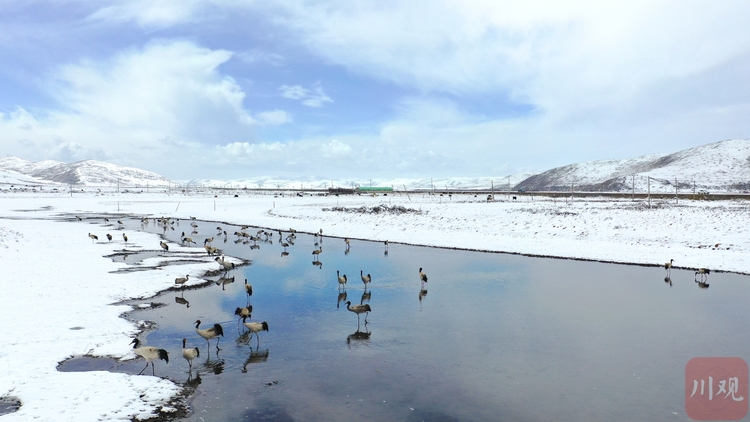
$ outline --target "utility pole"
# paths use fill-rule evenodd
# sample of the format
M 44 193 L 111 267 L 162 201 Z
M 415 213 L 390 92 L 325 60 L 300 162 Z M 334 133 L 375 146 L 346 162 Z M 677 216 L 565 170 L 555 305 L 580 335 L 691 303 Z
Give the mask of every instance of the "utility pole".
M 650 187 L 650 176 L 648 176 L 648 199 L 649 209 L 651 206 Z
M 679 202 L 678 195 L 678 185 L 677 178 L 675 178 L 675 186 L 676 194 L 675 198 L 676 200 L 676 204 L 680 203 Z
M 635 190 L 634 185 L 634 179 L 635 175 L 633 173 L 632 178 L 632 196 L 631 198 L 633 202 L 634 200 L 634 194 Z
M 494 201 L 494 183 L 491 179 L 491 188 L 492 198 Z
M 693 200 L 695 200 L 696 190 L 696 184 L 694 180 L 693 182 L 694 186 L 693 187 Z

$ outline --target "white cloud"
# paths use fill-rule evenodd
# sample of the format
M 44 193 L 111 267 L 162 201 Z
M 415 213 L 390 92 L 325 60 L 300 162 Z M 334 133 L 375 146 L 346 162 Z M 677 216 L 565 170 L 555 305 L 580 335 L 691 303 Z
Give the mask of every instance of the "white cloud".
M 324 157 L 342 157 L 347 156 L 351 154 L 352 150 L 351 146 L 336 139 L 332 139 L 329 143 L 325 144 L 321 144 L 319 150 L 320 154 Z
M 263 125 L 274 126 L 288 123 L 292 122 L 292 119 L 286 111 L 280 110 L 272 110 L 274 111 L 261 112 L 256 114 L 255 116 L 259 124 Z
M 256 48 L 237 54 L 237 55 L 242 61 L 249 64 L 262 63 L 266 63 L 270 64 L 274 66 L 281 66 L 284 62 L 284 57 L 279 54 L 266 52 Z
M 305 88 L 299 85 L 295 85 L 291 86 L 287 85 L 283 85 L 279 88 L 282 97 L 295 100 L 302 100 L 301 103 L 306 106 L 318 108 L 321 107 L 326 103 L 333 102 L 333 100 L 325 94 L 323 89 L 320 83 L 316 83 L 310 88 Z

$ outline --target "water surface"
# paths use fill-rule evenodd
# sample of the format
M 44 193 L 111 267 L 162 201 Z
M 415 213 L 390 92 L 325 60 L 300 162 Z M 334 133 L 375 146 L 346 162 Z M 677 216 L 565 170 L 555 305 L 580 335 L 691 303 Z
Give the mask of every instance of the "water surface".
M 132 318 L 155 321 L 158 329 L 148 334 L 146 344 L 169 350 L 171 363 L 156 362 L 156 374 L 196 386 L 191 421 L 282 420 L 565 420 L 689 420 L 684 411 L 684 368 L 689 359 L 699 356 L 737 356 L 749 361 L 746 325 L 750 318 L 746 303 L 750 290 L 746 275 L 709 274 L 709 288 L 699 288 L 691 271 L 673 270 L 670 285 L 662 268 L 632 266 L 417 247 L 391 244 L 386 255 L 383 243 L 352 241 L 348 253 L 342 239 L 324 238 L 318 263 L 312 255 L 317 238 L 301 233 L 285 251 L 276 232 L 268 242 L 234 243 L 239 227 L 199 221 L 198 234 L 188 234 L 200 245 L 207 236 L 226 254 L 251 260 L 253 264 L 210 279 L 218 282 L 204 289 L 168 292 L 148 301 L 166 303 L 164 307 L 132 313 Z M 234 315 L 235 308 L 252 304 L 252 321 L 268 321 L 270 330 L 250 340 Z M 203 321 L 202 328 L 221 322 L 225 332 L 218 351 L 195 333 L 195 320 Z M 191 375 L 181 353 L 182 337 L 202 351 Z M 145 229 L 162 233 L 174 243 L 191 228 L 185 220 L 165 231 L 151 223 Z M 353 304 L 368 303 L 372 308 L 367 325 L 346 309 L 346 300 Z M 139 360 L 118 368 L 137 373 L 145 363 Z M 348 276 L 345 292 L 340 291 L 335 270 Z M 418 271 L 421 266 L 430 279 L 422 292 Z M 366 294 L 359 270 L 373 277 Z M 253 286 L 254 295 L 248 298 L 243 287 L 245 277 Z M 229 236 L 216 236 L 218 224 Z M 129 230 L 142 227 L 136 222 L 127 222 Z

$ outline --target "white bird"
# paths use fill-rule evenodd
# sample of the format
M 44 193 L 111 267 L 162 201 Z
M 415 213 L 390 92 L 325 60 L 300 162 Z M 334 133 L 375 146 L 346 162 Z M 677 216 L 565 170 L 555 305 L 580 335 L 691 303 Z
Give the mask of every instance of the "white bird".
M 210 339 L 217 338 L 217 342 L 216 346 L 217 350 L 220 350 L 218 346 L 220 340 L 218 337 L 224 335 L 223 329 L 220 324 L 216 323 L 213 327 L 205 329 L 199 329 L 201 322 L 202 321 L 198 320 L 194 323 L 196 324 L 196 329 L 197 334 L 206 339 L 208 345 L 210 348 Z
M 246 278 L 245 281 L 244 286 L 247 296 L 251 296 L 253 293 L 252 285 L 248 284 L 248 282 Z
M 312 250 L 312 255 L 319 256 L 320 253 L 322 253 L 322 247 L 320 247 L 320 248 L 313 251 Z
M 155 375 L 154 370 L 154 366 L 153 361 L 157 359 L 161 359 L 168 363 L 169 359 L 167 351 L 164 349 L 159 349 L 155 347 L 149 346 L 145 346 L 139 347 L 140 343 L 139 339 L 135 338 L 130 344 L 133 344 L 134 353 L 139 356 L 143 357 L 146 361 L 146 366 L 140 371 L 138 375 L 142 374 L 142 373 L 148 366 L 151 362 L 152 370 L 152 375 Z
M 268 323 L 264 321 L 265 322 L 246 322 L 246 318 L 243 318 L 243 325 L 248 328 L 251 334 L 255 334 L 258 342 L 258 348 L 259 346 L 259 338 L 258 333 L 263 330 L 268 331 Z
M 189 274 L 184 277 L 181 277 L 175 278 L 175 284 L 183 285 L 185 283 L 189 280 Z
M 339 289 L 342 289 L 340 288 L 344 287 L 348 280 L 346 275 L 341 276 L 339 270 L 337 270 L 337 276 L 339 285 Z
M 90 233 L 88 233 L 88 236 L 93 240 L 91 241 L 95 241 L 98 240 L 98 236 Z
M 166 242 L 160 241 L 160 245 L 163 250 L 168 251 L 169 249 L 168 244 L 164 243 Z
M 369 274 L 365 276 L 363 273 L 362 269 L 360 272 L 361 274 L 361 278 L 365 286 L 365 290 L 367 287 L 368 283 L 372 282 L 371 281 L 371 275 Z
M 122 235 L 123 237 L 123 239 L 126 243 L 128 240 L 128 238 L 126 234 L 124 233 Z
M 186 338 L 183 338 L 182 343 L 183 341 L 182 356 L 188 361 L 189 365 L 190 371 L 192 370 L 192 362 L 195 358 L 200 356 L 198 347 L 188 349 L 186 346 Z
M 225 261 L 224 255 L 218 256 L 220 257 L 215 258 L 215 261 L 219 263 L 221 265 L 225 272 L 235 268 L 235 264 L 234 263 Z
M 357 314 L 358 318 L 358 324 L 359 322 L 359 315 L 362 313 L 366 313 L 365 322 L 366 324 L 367 322 L 367 315 L 368 317 L 370 310 L 371 312 L 371 308 L 369 304 L 351 306 L 351 301 L 347 301 L 347 310 L 348 310 Z

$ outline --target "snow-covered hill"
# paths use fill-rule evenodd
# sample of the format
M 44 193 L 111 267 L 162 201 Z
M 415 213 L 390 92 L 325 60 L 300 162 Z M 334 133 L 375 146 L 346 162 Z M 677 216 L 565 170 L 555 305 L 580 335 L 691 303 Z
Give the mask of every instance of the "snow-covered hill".
M 530 177 L 517 185 L 515 189 L 523 189 L 531 191 L 566 191 L 572 189 L 579 191 L 629 191 L 635 187 L 636 192 L 646 192 L 650 188 L 652 192 L 675 192 L 675 185 L 679 190 L 744 191 L 750 190 L 750 139 L 742 140 L 727 140 L 704 145 L 670 154 L 647 155 L 630 159 L 595 161 L 568 165 L 552 169 Z
M 398 190 L 429 189 L 467 190 L 474 189 L 524 189 L 530 191 L 567 191 L 572 188 L 577 191 L 631 191 L 634 187 L 637 192 L 666 192 L 683 191 L 737 192 L 750 191 L 750 139 L 721 141 L 669 154 L 655 154 L 628 159 L 595 161 L 568 165 L 552 169 L 536 175 L 522 174 L 491 177 L 414 178 L 342 179 L 329 179 L 314 177 L 290 179 L 271 176 L 256 176 L 231 180 L 197 179 L 186 181 L 171 181 L 164 177 L 148 171 L 91 160 L 67 164 L 55 161 L 32 162 L 14 157 L 0 158 L 0 184 L 17 183 L 21 184 L 52 183 L 98 186 L 165 187 L 170 185 L 191 188 L 274 189 L 324 189 L 332 187 L 380 186 L 393 187 Z
M 11 179 L 16 176 L 23 178 L 23 176 L 32 178 L 29 183 L 52 182 L 63 184 L 94 186 L 114 186 L 119 184 L 123 186 L 144 187 L 149 186 L 154 187 L 169 186 L 170 180 L 155 173 L 135 168 L 119 166 L 114 164 L 92 160 L 88 160 L 72 163 L 66 163 L 48 160 L 39 162 L 33 162 L 15 157 L 0 158 L 0 171 Z
M 325 179 L 318 177 L 291 179 L 286 179 L 271 177 L 258 177 L 246 178 L 228 181 L 224 180 L 200 179 L 178 182 L 191 187 L 237 188 L 256 189 L 260 188 L 269 189 L 326 189 L 331 187 L 350 188 L 361 186 L 371 186 L 392 187 L 399 190 L 407 189 L 411 190 L 420 189 L 453 189 L 458 190 L 467 189 L 506 189 L 529 177 L 530 173 L 516 175 L 493 177 L 476 177 L 430 178 L 399 178 L 387 179 L 383 178 L 363 179 Z

